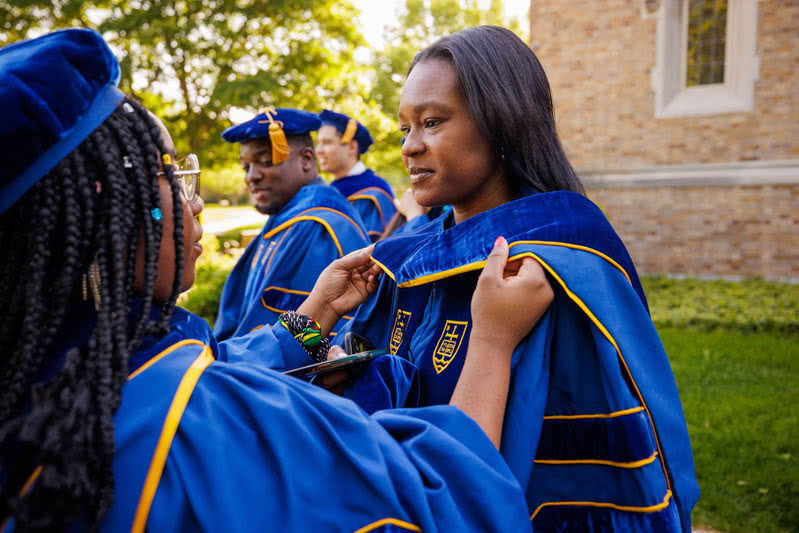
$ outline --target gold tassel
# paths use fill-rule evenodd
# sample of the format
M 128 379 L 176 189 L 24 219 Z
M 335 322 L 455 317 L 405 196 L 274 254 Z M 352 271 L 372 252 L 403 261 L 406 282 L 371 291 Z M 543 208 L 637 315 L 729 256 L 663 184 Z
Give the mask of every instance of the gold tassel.
M 351 118 L 350 118 L 348 122 L 345 130 L 342 135 L 341 140 L 342 144 L 349 144 L 353 139 L 357 131 L 357 121 Z
M 263 112 L 268 119 L 269 127 L 269 136 L 272 147 L 272 165 L 278 165 L 288 160 L 290 152 L 285 134 L 282 128 L 284 124 L 280 121 L 275 121 L 272 115 L 278 115 L 274 107 L 266 107 Z M 267 121 L 258 121 L 259 124 L 267 123 Z

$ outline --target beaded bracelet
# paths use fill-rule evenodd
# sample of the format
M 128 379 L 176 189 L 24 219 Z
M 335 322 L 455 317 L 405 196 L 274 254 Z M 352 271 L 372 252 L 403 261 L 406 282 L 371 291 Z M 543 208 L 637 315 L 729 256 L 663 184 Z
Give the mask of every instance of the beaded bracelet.
M 309 316 L 297 314 L 295 311 L 289 311 L 280 315 L 279 319 L 281 323 L 301 345 L 311 358 L 316 362 L 326 361 L 330 343 L 329 338 L 323 338 L 321 332 L 321 328 L 318 322 Z

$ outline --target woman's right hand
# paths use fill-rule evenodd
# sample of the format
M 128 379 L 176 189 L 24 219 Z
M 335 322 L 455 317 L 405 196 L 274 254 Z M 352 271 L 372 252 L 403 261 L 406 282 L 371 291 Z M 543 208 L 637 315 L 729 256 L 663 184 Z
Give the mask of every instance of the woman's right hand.
M 298 313 L 311 316 L 319 322 L 323 335 L 327 335 L 338 320 L 345 314 L 351 311 L 365 301 L 369 294 L 377 288 L 377 279 L 382 270 L 370 260 L 373 245 L 353 252 L 333 262 L 325 268 L 318 278 L 310 295 L 297 310 Z
M 550 305 L 554 297 L 553 290 L 540 264 L 529 256 L 508 264 L 509 247 L 507 241 L 502 237 L 498 237 L 481 275 L 471 301 L 472 329 L 471 338 L 483 339 L 503 351 L 513 351 L 518 343 L 529 333 Z

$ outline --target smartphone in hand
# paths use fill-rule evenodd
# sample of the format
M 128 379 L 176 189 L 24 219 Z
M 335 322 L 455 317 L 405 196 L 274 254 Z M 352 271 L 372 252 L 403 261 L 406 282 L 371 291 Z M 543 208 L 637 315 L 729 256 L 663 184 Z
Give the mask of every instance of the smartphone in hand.
M 333 371 L 342 370 L 350 371 L 367 364 L 374 359 L 388 353 L 386 349 L 373 349 L 351 354 L 337 359 L 325 361 L 297 368 L 283 372 L 284 374 L 308 380 L 314 377 L 326 374 Z

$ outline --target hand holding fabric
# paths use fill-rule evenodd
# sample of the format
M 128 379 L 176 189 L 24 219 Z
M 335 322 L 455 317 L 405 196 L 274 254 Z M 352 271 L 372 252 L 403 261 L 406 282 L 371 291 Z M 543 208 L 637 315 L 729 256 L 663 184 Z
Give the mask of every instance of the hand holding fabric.
M 516 346 L 530 331 L 552 302 L 554 294 L 541 266 L 531 258 L 526 257 L 521 261 L 508 263 L 509 245 L 503 237 L 498 237 L 480 276 L 471 303 L 472 327 L 465 363 L 449 404 L 459 407 L 479 425 L 499 450 L 500 446 L 510 377 L 510 362 Z
M 302 305 L 297 309 L 298 313 L 311 316 L 319 322 L 323 335 L 327 335 L 339 319 L 365 301 L 369 294 L 377 288 L 377 277 L 381 272 L 378 266 L 370 261 L 373 245 L 351 253 L 333 262 L 324 269 L 317 280 L 311 293 Z
M 534 259 L 527 257 L 508 263 L 509 247 L 507 241 L 502 237 L 498 237 L 494 247 L 479 278 L 471 303 L 471 310 L 473 325 L 471 336 L 490 340 L 492 344 L 498 348 L 513 350 L 516 346 L 531 330 L 553 301 L 554 294 L 542 267 Z

